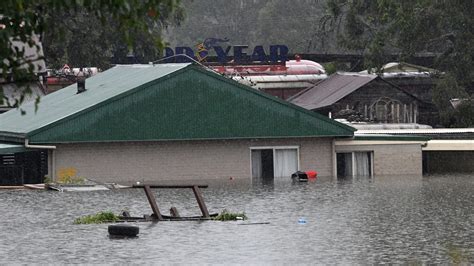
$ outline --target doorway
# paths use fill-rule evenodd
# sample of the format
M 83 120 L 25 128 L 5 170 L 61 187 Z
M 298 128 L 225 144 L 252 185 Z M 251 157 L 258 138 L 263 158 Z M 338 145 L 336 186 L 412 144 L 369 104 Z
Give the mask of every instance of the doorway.
M 251 166 L 252 178 L 260 179 L 263 181 L 273 181 L 275 178 L 282 179 L 290 178 L 292 173 L 296 172 L 299 168 L 299 163 L 298 148 L 279 147 L 261 148 L 255 147 L 257 148 L 251 148 Z

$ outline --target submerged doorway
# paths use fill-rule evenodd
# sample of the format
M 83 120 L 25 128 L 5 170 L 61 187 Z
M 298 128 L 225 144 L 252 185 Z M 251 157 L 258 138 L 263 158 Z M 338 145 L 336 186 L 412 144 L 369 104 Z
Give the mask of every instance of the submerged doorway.
M 292 173 L 296 172 L 299 168 L 299 164 L 298 147 L 261 147 L 263 148 L 255 147 L 251 149 L 251 170 L 252 178 L 260 179 L 263 181 L 272 181 L 276 179 L 283 179 L 290 178 Z
M 369 176 L 369 177 L 373 176 L 373 152 L 349 152 L 345 153 L 337 153 L 337 177 L 348 177 L 365 176 Z

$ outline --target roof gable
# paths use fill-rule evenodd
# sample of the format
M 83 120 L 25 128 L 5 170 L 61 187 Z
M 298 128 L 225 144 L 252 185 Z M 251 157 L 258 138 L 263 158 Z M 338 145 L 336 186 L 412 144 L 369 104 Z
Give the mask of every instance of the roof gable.
M 309 110 L 314 110 L 329 106 L 339 101 L 345 97 L 370 83 L 375 80 L 383 82 L 387 84 L 395 89 L 424 104 L 429 104 L 403 89 L 379 76 L 374 74 L 348 73 L 337 73 L 332 75 L 327 79 L 309 88 L 290 99 L 290 102 Z
M 369 74 L 363 74 L 335 73 L 325 80 L 312 87 L 296 97 L 291 99 L 291 103 L 295 104 L 304 108 L 311 110 L 320 108 L 331 105 L 375 79 L 377 78 L 377 75 Z
M 104 141 L 180 140 L 205 139 L 269 138 L 280 137 L 339 136 L 352 136 L 354 129 L 315 113 L 303 109 L 260 92 L 197 66 L 186 66 L 174 72 L 141 84 L 137 83 L 133 89 L 128 89 L 83 110 L 64 117 L 45 126 L 25 132 L 31 143 L 85 142 Z M 0 125 L 0 131 L 4 130 Z

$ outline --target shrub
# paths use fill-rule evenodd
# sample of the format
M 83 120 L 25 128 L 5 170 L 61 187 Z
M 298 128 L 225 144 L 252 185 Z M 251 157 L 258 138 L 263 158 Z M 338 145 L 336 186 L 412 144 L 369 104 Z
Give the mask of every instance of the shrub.
M 90 215 L 78 218 L 74 221 L 74 224 L 98 224 L 111 222 L 115 222 L 119 220 L 119 217 L 113 213 L 108 211 L 104 212 L 100 212 L 94 215 Z
M 219 215 L 213 218 L 214 220 L 223 221 L 244 220 L 248 219 L 245 213 L 232 213 L 224 209 Z

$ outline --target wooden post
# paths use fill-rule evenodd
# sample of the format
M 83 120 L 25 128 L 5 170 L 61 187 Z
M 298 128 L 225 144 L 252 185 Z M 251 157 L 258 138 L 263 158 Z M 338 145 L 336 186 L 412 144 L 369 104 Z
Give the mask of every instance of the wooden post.
M 199 207 L 201 210 L 203 217 L 208 218 L 210 217 L 208 210 L 204 202 L 204 200 L 202 196 L 200 191 L 199 186 L 193 186 L 193 188 L 192 188 L 199 206 Z
M 403 113 L 403 123 L 407 123 L 408 122 L 407 119 L 407 108 L 406 104 L 404 104 Z
M 391 109 L 391 114 L 390 121 L 391 123 L 395 123 L 396 122 L 395 117 L 395 107 L 393 103 L 390 105 Z
M 155 198 L 152 193 L 149 186 L 147 185 L 144 186 L 145 193 L 146 195 L 153 212 L 154 216 L 155 214 L 155 219 L 157 219 L 160 221 L 164 220 L 163 219 L 163 217 L 162 217 L 156 202 Z
M 400 123 L 400 104 L 397 103 L 396 108 L 397 112 L 396 110 L 397 122 L 398 123 Z
M 418 114 L 418 105 L 414 104 L 416 105 L 413 107 L 413 123 L 416 123 L 416 121 Z

